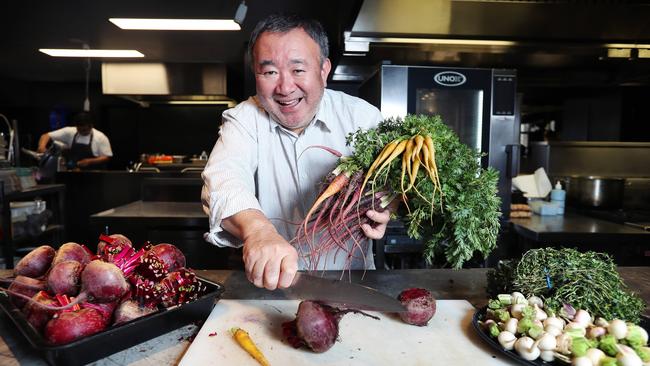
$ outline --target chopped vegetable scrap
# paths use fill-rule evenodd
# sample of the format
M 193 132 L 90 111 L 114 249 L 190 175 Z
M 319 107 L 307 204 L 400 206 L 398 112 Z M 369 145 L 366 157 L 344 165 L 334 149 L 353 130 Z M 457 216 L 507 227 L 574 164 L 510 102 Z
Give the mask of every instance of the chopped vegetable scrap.
M 217 334 L 217 332 L 211 332 L 213 333 L 209 333 L 208 336 L 211 337 L 218 335 Z
M 262 353 L 252 340 L 249 335 L 246 331 L 240 328 L 232 328 L 231 331 L 232 334 L 237 343 L 262 366 L 269 366 L 270 364 Z

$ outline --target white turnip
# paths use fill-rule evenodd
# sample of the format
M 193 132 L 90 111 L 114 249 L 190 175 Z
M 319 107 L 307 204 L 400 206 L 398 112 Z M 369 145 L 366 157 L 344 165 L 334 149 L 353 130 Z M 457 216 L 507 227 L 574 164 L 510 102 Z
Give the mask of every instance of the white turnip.
M 401 319 L 408 324 L 420 326 L 424 326 L 427 325 L 429 320 L 435 315 L 436 309 L 436 301 L 428 290 L 420 288 L 411 288 L 403 291 L 399 294 L 398 299 L 406 309 L 406 311 L 398 313 Z

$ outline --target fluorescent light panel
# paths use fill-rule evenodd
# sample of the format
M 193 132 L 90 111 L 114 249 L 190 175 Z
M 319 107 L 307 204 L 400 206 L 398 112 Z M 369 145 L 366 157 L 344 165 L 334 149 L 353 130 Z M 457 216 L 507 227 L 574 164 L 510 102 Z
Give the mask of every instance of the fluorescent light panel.
M 144 57 L 144 54 L 136 50 L 94 49 L 39 49 L 39 51 L 54 57 L 102 57 L 125 58 L 139 58 Z
M 226 30 L 241 30 L 240 26 L 233 19 L 164 19 L 142 18 L 109 18 L 109 21 L 122 29 L 135 30 L 188 30 L 203 31 Z

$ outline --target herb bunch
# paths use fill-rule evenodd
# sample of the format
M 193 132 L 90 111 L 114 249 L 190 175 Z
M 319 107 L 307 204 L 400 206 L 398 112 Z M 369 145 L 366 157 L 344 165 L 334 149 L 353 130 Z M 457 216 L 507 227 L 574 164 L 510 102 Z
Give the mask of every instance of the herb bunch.
M 428 179 L 418 179 L 414 189 L 408 192 L 406 205 L 402 205 L 400 213 L 407 226 L 409 237 L 425 240 L 423 257 L 430 263 L 438 256 L 443 255 L 448 263 L 454 268 L 459 268 L 477 252 L 486 257 L 495 247 L 500 225 L 500 200 L 497 194 L 498 172 L 490 168 L 484 171 L 480 165 L 481 153 L 461 143 L 454 131 L 444 124 L 439 116 L 409 115 L 402 119 L 388 119 L 381 122 L 377 128 L 369 130 L 359 130 L 349 135 L 346 141 L 355 147 L 354 155 L 343 159 L 340 166 L 345 169 L 348 164 L 351 171 L 359 167 L 367 171 L 385 145 L 397 139 L 405 139 L 415 135 L 427 135 L 432 137 L 436 153 L 435 160 L 437 164 L 442 194 L 434 194 L 434 184 Z M 373 191 L 380 187 L 393 192 L 401 192 L 400 186 L 402 169 L 399 161 L 393 161 L 381 176 L 374 178 L 370 184 Z M 426 172 L 421 170 L 417 173 L 424 176 Z
M 637 324 L 646 305 L 640 297 L 629 290 L 616 270 L 616 266 L 610 255 L 590 251 L 582 253 L 574 249 L 541 248 L 527 251 L 519 261 L 500 266 L 488 272 L 488 289 L 497 288 L 503 292 L 520 291 L 527 297 L 534 295 L 542 297 L 546 307 L 557 313 L 565 302 L 577 309 L 583 309 L 595 315 L 610 319 L 621 319 Z M 498 285 L 495 280 L 510 278 L 509 286 Z

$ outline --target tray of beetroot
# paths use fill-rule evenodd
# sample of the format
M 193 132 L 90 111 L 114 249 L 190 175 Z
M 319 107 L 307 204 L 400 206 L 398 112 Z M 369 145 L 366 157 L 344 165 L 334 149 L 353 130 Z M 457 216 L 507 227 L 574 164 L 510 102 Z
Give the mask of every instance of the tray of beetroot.
M 81 365 L 107 356 L 190 323 L 207 318 L 216 302 L 224 290 L 222 285 L 198 277 L 186 264 L 185 255 L 173 244 L 163 243 L 155 245 L 148 243 L 139 249 L 134 248 L 130 240 L 122 234 L 100 235 L 96 253 L 91 252 L 86 246 L 71 242 L 64 244 L 57 250 L 44 244 L 29 253 L 16 265 L 13 277 L 1 280 L 7 288 L 0 289 L 0 306 L 30 343 L 53 365 Z

